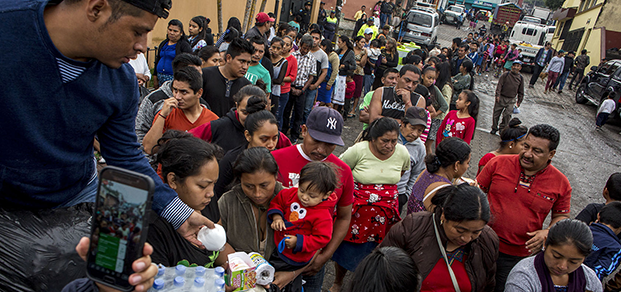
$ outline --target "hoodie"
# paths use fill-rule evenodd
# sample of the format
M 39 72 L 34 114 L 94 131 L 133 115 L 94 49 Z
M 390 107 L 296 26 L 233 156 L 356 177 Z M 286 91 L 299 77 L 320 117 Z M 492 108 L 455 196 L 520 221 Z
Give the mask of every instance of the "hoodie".
M 296 245 L 293 249 L 285 248 L 282 253 L 278 249 L 278 253 L 281 259 L 289 264 L 296 266 L 304 266 L 309 262 L 317 251 L 327 246 L 331 239 L 333 228 L 332 217 L 330 209 L 334 208 L 334 201 L 324 201 L 315 206 L 304 207 L 297 196 L 298 188 L 294 187 L 280 191 L 276 197 L 271 202 L 267 214 L 268 222 L 270 226 L 273 221 L 272 216 L 276 214 L 280 215 L 285 223 L 286 230 L 282 231 L 278 231 L 274 230 L 274 241 L 277 246 L 285 237 L 285 235 L 297 236 L 297 241 Z

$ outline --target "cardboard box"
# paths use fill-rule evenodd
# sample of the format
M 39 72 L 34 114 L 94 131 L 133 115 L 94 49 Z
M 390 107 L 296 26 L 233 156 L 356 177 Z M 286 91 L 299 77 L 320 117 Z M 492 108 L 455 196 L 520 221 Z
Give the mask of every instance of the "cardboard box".
M 253 262 L 249 256 L 244 252 L 236 252 L 228 255 L 229 266 L 227 271 L 228 276 L 226 279 L 227 285 L 234 287 L 238 287 L 233 291 L 240 291 L 254 288 L 256 284 L 256 275 L 255 266 Z

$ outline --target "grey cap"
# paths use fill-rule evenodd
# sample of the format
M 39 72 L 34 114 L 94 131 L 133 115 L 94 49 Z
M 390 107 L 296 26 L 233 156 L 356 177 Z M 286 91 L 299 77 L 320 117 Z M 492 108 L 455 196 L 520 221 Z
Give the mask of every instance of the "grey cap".
M 318 141 L 341 146 L 345 146 L 341 136 L 344 122 L 341 114 L 337 111 L 331 108 L 320 106 L 312 110 L 307 118 L 306 125 L 308 132 L 313 139 Z
M 422 108 L 415 106 L 413 106 L 408 108 L 405 115 L 406 118 L 411 125 L 421 125 L 426 127 L 427 126 L 427 122 L 428 116 L 426 110 Z

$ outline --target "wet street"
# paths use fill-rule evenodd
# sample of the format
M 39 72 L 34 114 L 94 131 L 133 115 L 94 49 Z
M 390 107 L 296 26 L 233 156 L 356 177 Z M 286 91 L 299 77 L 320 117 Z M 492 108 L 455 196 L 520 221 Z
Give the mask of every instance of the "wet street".
M 602 191 L 610 174 L 621 171 L 621 128 L 618 124 L 609 123 L 600 130 L 595 130 L 595 115 L 598 108 L 592 104 L 577 104 L 574 99 L 575 91 L 568 90 L 567 85 L 563 94 L 551 93 L 544 94 L 544 83 L 540 79 L 533 89 L 525 88 L 525 98 L 520 108 L 521 113 L 516 115 L 526 127 L 544 123 L 554 126 L 560 131 L 561 140 L 552 164 L 567 176 L 573 189 L 572 193 L 571 218 L 575 217 L 588 203 L 603 202 Z M 470 167 L 465 176 L 475 178 L 479 158 L 498 147 L 499 136 L 490 134 L 495 91 L 498 79 L 490 75 L 475 76 L 475 92 L 480 100 L 480 105 L 476 132 L 471 144 L 472 148 L 472 156 Z M 438 41 L 440 45 L 449 47 L 454 37 L 466 37 L 468 30 L 457 30 L 454 26 L 440 25 L 438 32 Z M 350 146 L 363 127 L 357 118 L 346 120 L 343 136 L 346 146 Z M 328 290 L 333 282 L 334 270 L 331 261 L 327 266 L 324 282 L 324 291 Z M 530 81 L 531 74 L 522 73 L 526 84 Z M 334 154 L 338 156 L 346 149 L 338 146 Z M 351 273 L 347 274 L 346 283 Z

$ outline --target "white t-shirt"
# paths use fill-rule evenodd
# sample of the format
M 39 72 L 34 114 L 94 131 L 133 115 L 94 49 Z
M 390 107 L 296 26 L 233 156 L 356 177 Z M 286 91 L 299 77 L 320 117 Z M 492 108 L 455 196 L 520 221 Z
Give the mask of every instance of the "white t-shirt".
M 598 115 L 601 113 L 612 113 L 615 109 L 616 107 L 615 102 L 613 99 L 607 98 L 601 105 L 597 113 Z
M 138 57 L 134 60 L 130 60 L 129 63 L 134 69 L 135 73 L 138 73 L 146 75 L 150 79 L 151 79 L 151 75 L 149 67 L 146 59 L 143 53 L 140 53 L 136 56 Z
M 329 66 L 329 60 L 327 55 L 323 50 L 319 49 L 315 52 L 310 52 L 314 55 L 315 59 L 321 63 L 321 68 L 319 69 L 327 69 Z

